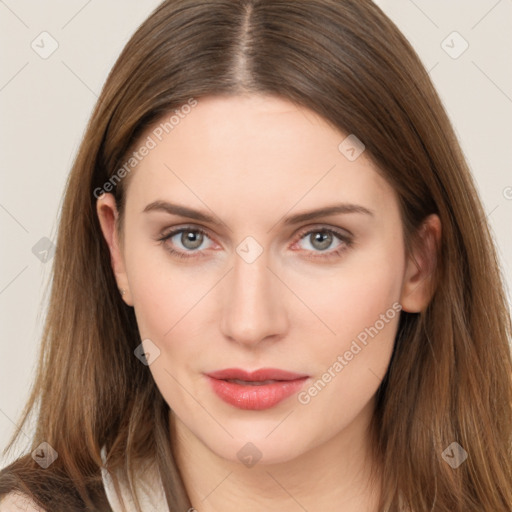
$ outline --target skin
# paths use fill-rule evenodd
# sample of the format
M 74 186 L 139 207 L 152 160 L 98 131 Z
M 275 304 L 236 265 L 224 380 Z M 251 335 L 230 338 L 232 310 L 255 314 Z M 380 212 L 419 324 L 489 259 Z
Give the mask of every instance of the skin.
M 198 512 L 247 510 L 375 511 L 380 487 L 367 484 L 372 456 L 366 431 L 375 405 L 375 394 L 389 364 L 399 320 L 398 313 L 305 405 L 293 395 L 269 410 L 240 410 L 222 401 L 211 389 L 203 373 L 226 368 L 278 368 L 309 375 L 303 391 L 321 378 L 358 335 L 399 302 L 404 311 L 419 312 L 430 302 L 429 271 L 442 227 L 436 215 L 426 218 L 423 240 L 415 253 L 417 264 L 405 252 L 397 196 L 364 152 L 351 162 L 337 148 L 345 136 L 314 113 L 280 98 L 255 95 L 200 98 L 196 107 L 143 159 L 129 177 L 122 240 L 114 228 L 118 214 L 112 194 L 103 194 L 96 203 L 103 234 L 111 250 L 113 270 L 126 303 L 134 308 L 142 339 L 150 339 L 161 353 L 148 368 L 172 412 L 172 440 L 189 496 Z M 284 217 L 338 203 L 358 204 L 372 211 L 373 215 L 354 212 L 325 216 L 290 226 L 283 224 Z M 146 206 L 156 200 L 167 201 L 206 211 L 218 221 L 218 225 L 156 211 L 143 213 Z M 188 243 L 179 233 L 163 243 L 155 241 L 174 227 L 204 228 L 208 235 Z M 235 250 L 250 235 L 264 251 L 254 262 L 248 264 Z M 250 441 L 262 455 L 257 464 L 250 468 L 240 462 L 237 452 Z M 352 237 L 349 246 L 334 235 L 330 245 L 306 231 L 330 228 Z M 169 253 L 169 247 L 196 255 L 183 260 Z M 345 249 L 337 256 L 332 254 L 340 247 Z

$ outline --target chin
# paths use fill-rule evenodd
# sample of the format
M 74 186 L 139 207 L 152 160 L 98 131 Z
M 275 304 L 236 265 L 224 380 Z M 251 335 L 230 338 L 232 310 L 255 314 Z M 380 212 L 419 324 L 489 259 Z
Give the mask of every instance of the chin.
M 260 428 L 253 427 L 249 430 L 240 425 L 238 429 L 227 424 L 226 428 L 232 434 L 233 438 L 221 434 L 213 439 L 209 436 L 202 441 L 209 449 L 217 455 L 231 462 L 249 467 L 262 464 L 277 464 L 289 462 L 304 453 L 308 448 L 303 439 L 298 439 L 295 434 L 284 428 L 277 434 L 282 425 L 276 428 L 277 423 L 273 422 L 271 429 L 266 424 Z

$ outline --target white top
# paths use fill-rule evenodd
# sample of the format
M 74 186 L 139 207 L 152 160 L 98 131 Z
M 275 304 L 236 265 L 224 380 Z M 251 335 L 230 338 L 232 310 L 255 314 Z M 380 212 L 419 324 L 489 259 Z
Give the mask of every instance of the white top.
M 161 479 L 156 462 L 154 462 L 142 472 L 140 472 L 136 480 L 137 492 L 141 506 L 144 512 L 169 512 Z M 124 512 L 117 497 L 110 473 L 103 466 L 101 469 L 105 491 L 113 512 Z M 126 507 L 125 512 L 136 512 L 136 508 L 129 492 L 129 484 L 120 480 L 121 492 Z M 101 456 L 104 464 L 106 460 L 106 450 L 104 446 L 101 451 Z

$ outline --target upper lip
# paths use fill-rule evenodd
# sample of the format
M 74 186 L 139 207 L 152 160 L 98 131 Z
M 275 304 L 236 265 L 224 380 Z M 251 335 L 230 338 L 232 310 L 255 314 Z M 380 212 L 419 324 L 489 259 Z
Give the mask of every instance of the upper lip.
M 269 368 L 262 368 L 251 372 L 242 369 L 234 368 L 229 368 L 208 373 L 206 374 L 210 377 L 221 380 L 236 379 L 251 382 L 270 380 L 288 381 L 308 377 L 308 375 L 291 372 L 279 369 Z

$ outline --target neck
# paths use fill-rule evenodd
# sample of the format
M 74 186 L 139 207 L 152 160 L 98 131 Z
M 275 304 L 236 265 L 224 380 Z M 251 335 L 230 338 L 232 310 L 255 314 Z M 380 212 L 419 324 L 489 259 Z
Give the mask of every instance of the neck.
M 241 508 L 248 512 L 294 510 L 321 510 L 325 512 L 372 512 L 377 511 L 380 483 L 370 481 L 370 467 L 373 462 L 367 431 L 374 404 L 373 399 L 356 419 L 346 428 L 324 443 L 284 462 L 276 464 L 257 464 L 249 468 L 239 462 L 230 461 L 220 457 L 202 442 L 171 412 L 171 424 L 173 428 L 172 442 L 176 460 L 193 507 L 199 512 L 238 512 Z

